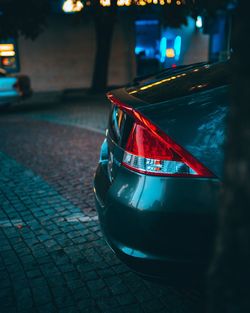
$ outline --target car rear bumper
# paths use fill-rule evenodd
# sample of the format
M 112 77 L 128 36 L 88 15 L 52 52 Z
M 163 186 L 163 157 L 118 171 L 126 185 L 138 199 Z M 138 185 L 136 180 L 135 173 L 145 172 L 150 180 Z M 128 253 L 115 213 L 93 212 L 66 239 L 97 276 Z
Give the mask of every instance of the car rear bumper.
M 8 91 L 1 91 L 0 89 L 0 106 L 3 106 L 10 103 L 17 101 L 20 97 L 19 93 L 18 92 L 14 90 Z
M 121 259 L 136 271 L 154 275 L 158 272 L 162 274 L 162 270 L 167 264 L 186 266 L 207 265 L 210 259 L 213 243 L 215 228 L 217 195 L 221 184 L 217 179 L 179 178 L 144 176 L 121 167 L 112 183 L 108 177 L 107 162 L 101 162 L 96 172 L 94 183 L 96 205 L 102 230 L 109 245 Z

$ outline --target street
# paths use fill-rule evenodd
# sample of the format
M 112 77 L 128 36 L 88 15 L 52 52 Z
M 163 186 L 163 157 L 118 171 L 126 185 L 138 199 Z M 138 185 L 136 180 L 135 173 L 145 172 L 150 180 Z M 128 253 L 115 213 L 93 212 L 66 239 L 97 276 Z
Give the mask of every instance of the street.
M 117 259 L 105 242 L 100 229 L 94 203 L 92 184 L 93 176 L 98 162 L 100 146 L 104 137 L 110 104 L 102 96 L 61 97 L 48 95 L 16 105 L 0 111 L 0 244 L 0 313 L 29 312 L 49 313 L 54 312 L 66 313 L 77 312 L 135 313 L 144 312 L 194 313 L 202 312 L 203 304 L 203 294 L 198 288 L 186 287 L 176 287 L 167 283 L 150 282 L 139 277 Z

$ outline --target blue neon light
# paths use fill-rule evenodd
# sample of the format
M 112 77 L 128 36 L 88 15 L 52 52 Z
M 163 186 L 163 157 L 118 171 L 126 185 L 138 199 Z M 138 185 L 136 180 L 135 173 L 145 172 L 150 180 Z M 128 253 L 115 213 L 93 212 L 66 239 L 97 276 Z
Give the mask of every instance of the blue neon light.
M 145 51 L 145 48 L 141 47 L 137 47 L 139 46 L 135 47 L 135 54 L 139 54 L 140 52 Z
M 162 37 L 161 41 L 160 42 L 160 62 L 163 63 L 164 63 L 164 62 L 166 58 L 167 41 L 166 37 Z
M 134 22 L 136 23 L 135 24 L 138 26 L 153 25 L 158 25 L 159 23 L 159 21 L 157 20 L 138 20 Z
M 176 60 L 178 61 L 180 56 L 181 50 L 181 36 L 176 36 L 174 43 L 175 59 Z

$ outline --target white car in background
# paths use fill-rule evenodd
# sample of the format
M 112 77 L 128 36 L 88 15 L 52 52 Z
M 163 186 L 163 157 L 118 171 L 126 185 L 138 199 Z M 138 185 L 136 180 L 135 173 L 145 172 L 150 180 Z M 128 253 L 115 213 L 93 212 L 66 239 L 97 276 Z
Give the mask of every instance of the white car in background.
M 32 92 L 30 81 L 29 77 L 25 75 L 13 75 L 9 74 L 4 70 L 0 68 L 0 107 L 6 106 L 12 103 L 14 103 L 24 98 L 31 96 Z

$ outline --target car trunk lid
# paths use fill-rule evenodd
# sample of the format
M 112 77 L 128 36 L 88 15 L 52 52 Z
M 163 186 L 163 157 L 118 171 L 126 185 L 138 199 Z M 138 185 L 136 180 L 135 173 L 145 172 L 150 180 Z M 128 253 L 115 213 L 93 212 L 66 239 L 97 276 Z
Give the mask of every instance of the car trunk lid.
M 151 88 L 157 87 L 158 80 L 154 78 L 145 84 L 145 82 L 136 87 L 131 87 L 126 90 L 122 89 L 116 90 L 112 92 L 113 96 L 126 106 L 140 113 L 167 135 L 177 144 L 184 149 L 200 162 L 217 177 L 222 178 L 223 171 L 225 130 L 225 124 L 229 101 L 228 92 L 228 85 L 224 76 L 226 71 L 220 64 L 213 68 L 202 66 L 203 74 L 202 83 L 206 82 L 206 88 L 199 87 L 190 90 L 190 80 L 193 87 L 196 80 L 196 86 L 202 82 L 197 80 L 193 76 L 199 77 L 195 67 L 188 71 L 184 72 L 179 71 L 177 75 L 183 75 L 168 81 L 174 80 L 179 87 L 175 89 L 175 93 L 167 84 L 165 88 L 170 88 L 169 93 L 165 93 L 164 97 L 156 93 L 155 99 L 151 93 Z M 153 87 L 143 89 L 143 97 L 137 97 L 135 92 L 130 92 L 154 84 Z M 125 145 L 121 142 L 117 145 L 124 149 Z M 206 76 L 208 68 L 209 71 L 210 81 Z M 173 76 L 161 77 L 162 81 Z M 182 86 L 179 84 L 178 79 L 182 79 Z M 178 95 L 178 88 L 181 90 Z M 207 88 L 208 84 L 211 87 Z M 121 130 L 126 130 L 126 127 Z M 188 75 L 183 76 L 184 73 Z

